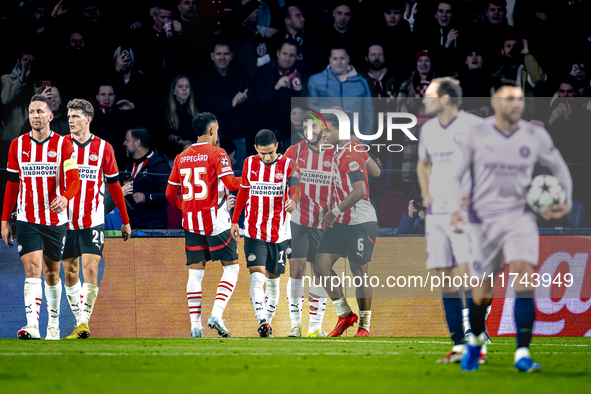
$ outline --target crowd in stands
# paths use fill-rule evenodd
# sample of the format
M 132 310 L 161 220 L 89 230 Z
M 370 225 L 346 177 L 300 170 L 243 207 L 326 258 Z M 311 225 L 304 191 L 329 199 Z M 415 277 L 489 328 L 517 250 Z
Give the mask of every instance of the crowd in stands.
M 30 97 L 37 92 L 48 96 L 55 116 L 50 128 L 61 135 L 69 133 L 65 104 L 74 97 L 93 101 L 96 113 L 91 125 L 91 132 L 113 144 L 119 168 L 131 174 L 152 151 L 160 158 L 155 173 L 170 172 L 169 164 L 178 153 L 197 140 L 190 123 L 196 112 L 213 112 L 219 120 L 220 145 L 227 150 L 238 173 L 246 156 L 254 153 L 254 136 L 262 127 L 275 130 L 284 152 L 294 137 L 302 138 L 302 109 L 291 107 L 291 98 L 354 97 L 375 97 L 387 99 L 421 98 L 433 77 L 452 76 L 460 80 L 465 98 L 463 109 L 485 116 L 491 114 L 487 97 L 496 78 L 517 80 L 528 98 L 524 119 L 546 126 L 571 169 L 576 203 L 568 225 L 591 227 L 584 218 L 584 206 L 591 206 L 589 168 L 591 157 L 587 152 L 584 135 L 591 119 L 591 75 L 585 71 L 591 52 L 591 26 L 586 20 L 591 10 L 591 1 L 579 0 L 407 0 L 299 0 L 149 0 L 145 1 L 83 0 L 5 0 L 0 8 L 0 35 L 3 55 L 0 59 L 0 162 L 5 163 L 10 141 L 29 130 L 27 110 Z M 416 150 L 405 148 L 404 153 L 378 156 L 384 166 L 385 181 L 372 182 L 372 202 L 376 205 L 391 192 L 407 193 L 408 201 L 419 194 L 415 176 Z M 154 189 L 138 190 L 142 182 L 135 182 L 135 190 L 125 190 L 131 205 L 137 208 L 155 203 L 153 210 L 165 209 L 164 189 L 166 182 L 154 181 Z M 168 224 L 136 220 L 131 209 L 132 227 L 163 228 Z M 374 115 L 365 108 L 346 109 L 364 114 L 367 128 L 373 130 Z M 422 225 L 418 222 L 409 226 L 419 232 Z M 5 174 L 0 170 L 0 185 L 5 183 Z M 405 216 L 413 216 L 411 203 Z

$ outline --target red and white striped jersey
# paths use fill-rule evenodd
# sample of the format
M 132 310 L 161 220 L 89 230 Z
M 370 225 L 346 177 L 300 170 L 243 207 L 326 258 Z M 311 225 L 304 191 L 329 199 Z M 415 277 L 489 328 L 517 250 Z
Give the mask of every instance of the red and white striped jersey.
M 300 177 L 299 181 L 301 193 L 299 202 L 296 209 L 291 215 L 292 222 L 300 225 L 319 229 L 323 228 L 322 219 L 327 212 L 327 208 L 331 197 L 331 193 L 332 175 L 331 171 L 333 155 L 333 149 L 322 149 L 317 151 L 312 149 L 305 139 L 294 145 L 289 147 L 285 154 L 285 156 L 293 160 L 297 165 Z
M 225 188 L 220 178 L 234 174 L 229 159 L 225 150 L 205 142 L 200 142 L 192 145 L 176 157 L 168 183 L 174 186 L 181 186 L 183 221 L 183 228 L 188 231 L 208 236 L 217 235 L 231 228 L 230 214 L 225 206 Z
M 338 151 L 334 156 L 332 165 L 333 193 L 333 198 L 331 208 L 338 207 L 353 190 L 351 178 L 351 174 L 362 172 L 366 189 L 366 194 L 353 207 L 337 217 L 336 221 L 343 224 L 350 225 L 354 225 L 369 222 L 377 222 L 377 218 L 374 207 L 371 205 L 369 197 L 369 189 L 366 160 L 363 154 L 350 147 L 351 141 L 348 141 L 344 146 L 340 147 Z
M 295 173 L 295 166 L 294 161 L 280 154 L 274 163 L 266 165 L 257 154 L 246 158 L 243 168 L 241 187 L 250 189 L 248 201 L 246 207 L 244 230 L 245 236 L 271 243 L 279 243 L 291 238 L 290 214 L 286 212 L 284 208 L 286 201 L 290 198 L 288 180 Z
M 19 137 L 12 141 L 9 152 L 7 171 L 19 174 L 20 188 L 18 198 L 17 220 L 30 223 L 52 226 L 65 224 L 68 220 L 67 209 L 57 214 L 50 209 L 50 204 L 55 198 L 64 194 L 65 190 L 65 172 L 76 167 L 75 156 L 71 141 L 53 132 L 42 143 L 34 140 L 31 132 Z
M 71 142 L 77 159 L 81 185 L 78 194 L 68 202 L 69 230 L 77 230 L 86 229 L 104 224 L 104 203 L 105 185 L 103 175 L 108 178 L 117 177 L 119 173 L 112 146 L 107 142 L 93 135 L 82 145 L 71 136 L 64 137 Z

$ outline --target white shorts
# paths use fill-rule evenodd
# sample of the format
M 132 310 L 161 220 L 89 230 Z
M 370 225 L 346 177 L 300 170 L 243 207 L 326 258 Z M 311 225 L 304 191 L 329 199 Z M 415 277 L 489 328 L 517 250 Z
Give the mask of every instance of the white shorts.
M 427 215 L 425 220 L 426 242 L 426 267 L 428 270 L 442 268 L 453 268 L 459 264 L 472 262 L 472 249 L 468 234 L 470 231 L 470 225 L 465 225 L 463 233 L 455 233 L 450 225 L 451 221 L 451 215 L 447 214 Z
M 503 217 L 497 220 L 487 223 L 472 223 L 470 235 L 472 244 L 474 248 L 474 259 L 470 265 L 471 275 L 479 276 L 493 274 L 503 269 L 503 256 L 507 264 L 516 261 L 524 261 L 530 264 L 535 268 L 538 264 L 539 256 L 539 232 L 535 214 L 531 212 L 523 212 L 520 216 L 516 215 Z

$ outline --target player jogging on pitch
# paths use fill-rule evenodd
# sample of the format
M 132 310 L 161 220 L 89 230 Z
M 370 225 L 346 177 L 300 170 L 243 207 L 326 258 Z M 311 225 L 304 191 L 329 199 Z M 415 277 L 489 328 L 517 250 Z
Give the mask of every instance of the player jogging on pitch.
M 323 221 L 328 228 L 324 232 L 321 239 L 314 264 L 314 271 L 322 280 L 322 284 L 333 301 L 339 318 L 335 328 L 327 337 L 338 337 L 358 320 L 358 316 L 352 312 L 343 294 L 341 286 L 332 289 L 331 276 L 337 276 L 332 268 L 339 257 L 348 257 L 352 275 L 361 277 L 368 274 L 368 268 L 375 243 L 377 231 L 377 219 L 374 207 L 370 204 L 366 163 L 363 155 L 354 148 L 351 140 L 339 140 L 338 119 L 334 114 L 323 114 L 327 127 L 323 134 L 322 149 L 333 149 L 332 176 L 332 203 L 333 209 L 325 214 Z M 356 336 L 361 337 L 369 336 L 369 330 L 371 314 L 372 290 L 369 286 L 361 286 L 355 289 L 361 318 Z
M 119 181 L 118 170 L 112 145 L 90 133 L 90 124 L 94 115 L 94 108 L 90 102 L 80 99 L 73 99 L 68 104 L 68 118 L 71 135 L 64 137 L 72 143 L 80 174 L 81 188 L 74 198 L 69 201 L 68 209 L 69 223 L 63 257 L 66 293 L 72 311 L 77 321 L 76 328 L 66 339 L 84 339 L 90 337 L 89 322 L 98 293 L 98 270 L 104 244 L 104 206 L 105 178 L 108 185 L 110 193 L 121 215 L 122 224 L 121 231 L 124 242 L 130 237 L 131 231 L 123 194 Z M 81 258 L 84 283 L 81 287 L 79 277 L 79 262 Z
M 10 146 L 7 166 L 8 176 L 3 207 L 1 227 L 2 237 L 7 246 L 11 247 L 13 240 L 9 219 L 17 200 L 17 228 L 18 250 L 24 265 L 26 277 L 24 288 L 24 297 L 27 325 L 17 332 L 20 339 L 40 339 L 39 328 L 39 310 L 42 298 L 41 275 L 42 269 L 45 277 L 45 291 L 49 316 L 46 340 L 60 340 L 59 321 L 59 312 L 61 297 L 60 265 L 66 236 L 68 218 L 67 211 L 68 201 L 74 197 L 80 188 L 79 174 L 75 156 L 71 141 L 51 131 L 49 126 L 53 116 L 47 97 L 40 95 L 34 95 L 29 106 L 29 119 L 32 131 L 13 140 Z
M 261 337 L 274 337 L 271 327 L 271 321 L 275 314 L 280 292 L 280 275 L 284 273 L 286 262 L 291 253 L 291 239 L 290 214 L 295 208 L 299 200 L 299 176 L 294 161 L 277 152 L 278 142 L 272 130 L 264 129 L 258 132 L 255 138 L 255 148 L 259 154 L 248 157 L 244 163 L 241 183 L 232 220 L 232 234 L 237 242 L 240 238 L 238 221 L 242 211 L 246 205 L 244 236 L 244 249 L 250 274 L 250 297 L 258 323 L 258 332 Z M 266 293 L 262 288 L 266 282 Z
M 467 233 L 460 234 L 454 233 L 450 226 L 449 198 L 456 194 L 450 192 L 451 180 L 461 162 L 461 141 L 466 132 L 473 126 L 481 122 L 481 118 L 459 110 L 462 96 L 462 90 L 458 81 L 448 77 L 433 80 L 426 91 L 424 100 L 425 113 L 436 117 L 427 121 L 422 127 L 419 141 L 417 173 L 422 192 L 423 204 L 427 208 L 426 229 L 427 260 L 425 265 L 428 270 L 436 270 L 438 276 L 452 277 L 469 273 L 469 264 L 472 252 Z M 459 363 L 465 350 L 464 333 L 462 325 L 462 301 L 459 289 L 443 280 L 442 298 L 445 315 L 451 339 L 454 345 L 451 351 L 441 359 L 437 363 Z M 471 181 L 466 173 L 461 184 L 462 196 L 468 195 Z M 471 297 L 471 290 L 464 288 L 468 304 Z M 481 356 L 481 363 L 486 359 L 484 352 Z M 465 217 L 465 207 L 461 213 Z
M 452 180 L 451 190 L 456 194 L 450 198 L 451 223 L 457 232 L 463 231 L 461 225 L 465 220 L 460 212 L 460 185 L 465 173 L 470 169 L 473 181 L 468 212 L 468 219 L 471 225 L 469 234 L 474 251 L 474 258 L 470 265 L 471 275 L 481 277 L 503 270 L 503 256 L 512 273 L 516 274 L 514 314 L 517 331 L 517 348 L 514 359 L 515 367 L 518 371 L 533 372 L 541 370 L 541 366 L 532 360 L 529 349 L 535 317 L 533 273 L 539 262 L 539 234 L 535 213 L 526 210 L 526 193 L 536 162 L 548 167 L 564 187 L 566 194 L 566 203 L 552 206 L 550 210 L 542 211 L 541 215 L 545 220 L 562 218 L 570 212 L 572 201 L 572 181 L 568 168 L 559 151 L 555 148 L 549 133 L 543 128 L 521 120 L 521 116 L 524 109 L 524 95 L 522 89 L 512 81 L 502 81 L 494 88 L 491 103 L 495 114 L 471 129 L 462 141 L 462 162 Z M 469 334 L 467 351 L 461 361 L 462 371 L 477 371 L 480 349 L 485 340 L 485 312 L 493 297 L 493 287 L 489 277 L 482 285 L 473 288 L 473 301 L 470 306 L 470 321 L 473 333 Z
M 220 260 L 223 268 L 223 274 L 218 286 L 213 309 L 207 323 L 209 327 L 215 329 L 220 336 L 229 338 L 231 334 L 225 326 L 223 319 L 223 313 L 234 291 L 238 278 L 239 270 L 237 248 L 236 242 L 231 235 L 230 215 L 226 207 L 225 187 L 231 191 L 239 190 L 240 178 L 235 178 L 228 155 L 224 149 L 215 146 L 218 138 L 218 123 L 216 117 L 207 111 L 196 115 L 191 122 L 198 141 L 176 157 L 173 169 L 169 178 L 166 196 L 173 206 L 177 208 L 183 217 L 187 260 L 189 268 L 189 276 L 187 284 L 187 295 L 191 324 L 191 338 L 202 338 L 201 310 L 202 298 L 202 282 L 207 261 Z M 177 194 L 180 187 L 182 201 Z M 221 182 L 225 188 L 220 187 Z

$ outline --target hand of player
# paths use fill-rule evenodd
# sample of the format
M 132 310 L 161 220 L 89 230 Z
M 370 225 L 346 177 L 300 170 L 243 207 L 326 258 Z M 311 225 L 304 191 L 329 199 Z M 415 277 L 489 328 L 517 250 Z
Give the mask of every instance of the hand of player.
M 130 224 L 122 224 L 121 231 L 123 240 L 126 241 L 130 238 L 131 234 L 131 229 Z
M 423 197 L 423 204 L 425 208 L 430 208 L 428 207 L 432 204 L 433 200 L 432 196 L 428 193 L 427 193 L 421 197 Z M 409 216 L 411 216 L 410 214 Z
M 447 36 L 447 40 L 445 46 L 447 48 L 449 48 L 454 40 L 456 40 L 459 35 L 458 31 L 455 29 L 451 29 Z
M 54 199 L 50 206 L 50 209 L 56 213 L 60 213 L 66 209 L 68 204 L 68 200 L 63 196 L 59 196 Z
M 129 100 L 123 99 L 124 100 L 120 100 L 116 103 L 120 110 L 131 110 L 135 109 L 135 105 L 131 102 Z
M 133 193 L 133 184 L 134 183 L 131 182 L 127 183 L 122 186 L 122 190 L 124 195 L 125 196 L 129 195 Z
M 2 238 L 6 244 L 9 248 L 12 247 L 14 240 L 13 241 L 12 230 L 9 221 L 2 221 L 1 224 L 1 232 Z
M 560 219 L 570 213 L 572 209 L 572 205 L 562 204 L 554 204 L 550 209 L 539 212 L 543 219 L 547 221 L 553 219 Z
M 466 224 L 466 222 L 462 215 L 458 212 L 454 212 L 451 217 L 451 222 L 450 224 L 453 228 L 455 233 L 463 233 L 463 229 L 461 225 L 462 224 Z
M 282 76 L 278 81 L 275 86 L 275 90 L 279 90 L 282 88 L 288 88 L 290 87 L 290 83 L 289 76 Z
M 325 223 L 326 227 L 330 227 L 332 228 L 334 223 L 336 219 L 336 216 L 331 212 L 333 211 L 329 211 L 323 218 L 322 222 Z
M 237 223 L 232 223 L 230 231 L 232 236 L 237 243 L 240 239 L 240 236 L 239 227 Z
M 230 195 L 227 196 L 226 206 L 228 211 L 230 211 L 235 206 L 236 196 L 230 194 Z
M 297 205 L 294 201 L 290 199 L 291 200 L 286 201 L 285 206 L 285 211 L 289 213 L 292 213 L 295 209 Z
M 144 193 L 136 192 L 138 193 L 133 193 L 133 200 L 137 203 L 144 203 L 145 201 L 145 195 Z

